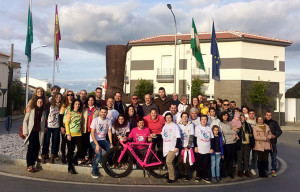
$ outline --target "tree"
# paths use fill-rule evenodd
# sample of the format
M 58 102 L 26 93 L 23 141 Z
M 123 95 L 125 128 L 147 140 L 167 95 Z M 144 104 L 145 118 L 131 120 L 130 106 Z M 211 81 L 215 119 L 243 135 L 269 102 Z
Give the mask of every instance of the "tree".
M 196 77 L 196 78 L 192 80 L 191 92 L 191 96 L 194 97 L 200 94 L 201 95 L 203 95 L 203 92 L 201 90 L 204 83 L 205 82 L 198 77 Z
M 10 88 L 9 86 L 8 94 L 8 98 L 7 96 L 8 102 L 8 114 L 12 114 L 13 111 L 22 110 L 23 104 L 24 106 L 25 96 L 25 90 L 23 86 L 22 82 L 18 81 L 12 81 Z
M 153 84 L 150 80 L 140 79 L 139 78 L 137 85 L 136 84 L 134 95 L 135 93 L 140 100 L 144 101 L 144 96 L 147 94 L 153 94 Z
M 288 89 L 285 94 L 285 98 L 300 98 L 300 80 L 298 83 L 291 88 Z
M 93 92 L 89 92 L 87 95 L 87 96 L 92 95 L 96 96 L 96 95 L 95 91 L 91 91 Z
M 269 98 L 266 94 L 266 92 L 270 85 L 270 83 L 269 81 L 265 82 L 262 80 L 261 81 L 259 76 L 258 81 L 252 82 L 252 88 L 250 92 L 249 93 L 250 99 L 253 105 L 254 103 L 259 105 L 259 114 L 262 114 L 262 104 L 267 104 L 270 100 L 270 96 Z

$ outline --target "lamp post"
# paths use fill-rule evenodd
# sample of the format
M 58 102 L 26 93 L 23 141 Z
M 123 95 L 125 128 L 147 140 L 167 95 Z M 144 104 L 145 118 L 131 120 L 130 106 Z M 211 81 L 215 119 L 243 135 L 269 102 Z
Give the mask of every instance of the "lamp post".
M 28 91 L 29 77 L 29 61 L 27 57 L 27 63 L 26 78 L 26 96 L 25 103 L 25 107 L 27 107 L 28 101 L 28 93 L 29 89 Z M 37 49 L 40 48 L 47 47 L 47 45 L 42 45 L 40 46 L 35 48 L 30 51 L 32 52 Z
M 167 4 L 167 6 L 170 10 L 173 16 L 175 25 L 175 40 L 174 45 L 175 43 L 174 52 L 174 91 L 176 94 L 176 53 L 177 37 L 177 30 L 176 19 L 174 13 L 173 13 L 171 4 Z
M 276 95 L 279 101 L 279 120 L 278 122 L 280 127 L 281 122 L 281 118 L 280 117 L 281 117 L 280 112 L 280 101 L 283 95 L 283 94 L 278 93 L 277 95 Z

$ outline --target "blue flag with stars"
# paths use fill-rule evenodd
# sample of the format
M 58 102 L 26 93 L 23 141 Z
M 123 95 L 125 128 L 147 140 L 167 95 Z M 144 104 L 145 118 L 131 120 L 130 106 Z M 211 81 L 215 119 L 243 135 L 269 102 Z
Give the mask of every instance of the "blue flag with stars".
M 211 41 L 211 45 L 212 63 L 212 78 L 217 81 L 220 81 L 220 68 L 221 62 L 219 54 L 218 46 L 217 44 L 215 30 L 214 23 L 213 21 L 212 30 Z

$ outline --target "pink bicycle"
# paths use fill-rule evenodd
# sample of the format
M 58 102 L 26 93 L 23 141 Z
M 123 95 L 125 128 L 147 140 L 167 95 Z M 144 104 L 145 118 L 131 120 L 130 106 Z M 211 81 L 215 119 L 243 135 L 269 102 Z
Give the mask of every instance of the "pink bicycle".
M 136 143 L 130 142 L 124 143 L 124 141 L 120 140 L 120 144 L 123 146 L 115 147 L 107 151 L 103 159 L 102 166 L 107 174 L 112 177 L 119 178 L 128 176 L 131 172 L 133 168 L 133 156 L 144 171 L 144 177 L 145 175 L 145 170 L 147 170 L 149 174 L 157 178 L 163 178 L 167 176 L 167 169 L 165 169 L 164 163 L 160 160 L 152 150 L 152 143 Z M 132 146 L 138 146 L 148 146 L 146 154 L 143 160 L 137 155 Z

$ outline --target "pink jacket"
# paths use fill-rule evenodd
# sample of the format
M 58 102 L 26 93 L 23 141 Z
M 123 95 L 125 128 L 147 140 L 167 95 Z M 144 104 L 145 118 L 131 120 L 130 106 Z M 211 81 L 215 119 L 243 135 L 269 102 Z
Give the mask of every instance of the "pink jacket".
M 253 128 L 253 132 L 255 141 L 255 145 L 254 150 L 259 151 L 271 150 L 271 145 L 270 141 L 267 141 L 267 137 L 269 139 L 271 139 L 271 131 L 268 125 L 264 124 L 266 127 L 266 132 L 264 133 L 262 129 L 257 126 L 259 125 L 254 126 Z

